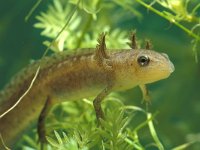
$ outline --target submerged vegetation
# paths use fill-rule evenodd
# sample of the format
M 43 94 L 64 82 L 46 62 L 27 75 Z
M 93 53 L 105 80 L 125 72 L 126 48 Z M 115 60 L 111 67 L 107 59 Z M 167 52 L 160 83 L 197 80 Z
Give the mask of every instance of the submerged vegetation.
M 50 150 L 58 149 L 62 150 L 67 149 L 73 150 L 108 149 L 114 150 L 151 149 L 157 149 L 161 150 L 168 149 L 181 150 L 190 147 L 198 150 L 200 140 L 197 126 L 192 124 L 199 123 L 198 118 L 184 122 L 184 119 L 176 120 L 177 114 L 181 116 L 184 109 L 179 109 L 178 113 L 176 107 L 181 106 L 180 99 L 187 103 L 187 97 L 192 101 L 191 108 L 195 108 L 195 112 L 189 114 L 196 116 L 200 115 L 200 103 L 196 100 L 200 97 L 194 92 L 198 92 L 199 85 L 194 86 L 189 84 L 200 81 L 186 81 L 186 75 L 193 74 L 192 78 L 196 79 L 199 74 L 199 69 L 194 69 L 195 64 L 193 60 L 196 60 L 198 66 L 199 49 L 200 41 L 200 3 L 196 0 L 155 0 L 149 1 L 137 0 L 133 1 L 127 0 L 113 0 L 109 1 L 103 0 L 50 0 L 44 4 L 42 0 L 38 0 L 35 6 L 25 18 L 29 22 L 36 14 L 36 20 L 34 20 L 34 30 L 39 30 L 41 33 L 43 44 L 54 52 L 66 50 L 73 53 L 77 48 L 82 48 L 95 47 L 97 42 L 98 35 L 103 32 L 107 32 L 108 34 L 106 43 L 108 48 L 127 48 L 128 36 L 131 30 L 138 30 L 139 37 L 148 38 L 153 37 L 153 44 L 156 40 L 155 48 L 172 49 L 165 53 L 171 53 L 181 73 L 177 78 L 173 77 L 171 81 L 164 83 L 168 85 L 161 88 L 155 87 L 151 87 L 156 90 L 152 93 L 152 105 L 145 107 L 145 104 L 140 105 L 141 96 L 139 90 L 135 90 L 133 96 L 130 91 L 119 93 L 113 93 L 107 97 L 103 105 L 105 113 L 106 119 L 101 121 L 103 127 L 101 128 L 96 125 L 96 121 L 95 114 L 92 103 L 92 99 L 84 99 L 74 102 L 66 102 L 55 107 L 49 115 L 47 121 L 47 138 L 48 142 L 44 148 Z M 22 140 L 18 143 L 17 147 L 24 150 L 39 149 L 41 145 L 37 143 L 38 138 L 35 130 L 31 130 L 29 134 L 24 136 Z M 164 28 L 171 32 L 164 36 L 163 29 L 156 30 L 160 24 Z M 186 58 L 192 63 L 187 66 L 179 62 Z M 45 6 L 46 11 L 37 12 L 40 5 Z M 153 14 L 157 16 L 151 16 L 153 21 L 149 20 L 145 22 L 149 17 L 145 17 L 146 14 Z M 159 23 L 160 19 L 166 21 L 164 27 Z M 183 141 L 179 141 L 178 136 L 184 136 L 185 138 L 180 138 Z M 145 44 L 138 40 L 141 47 Z M 0 56 L 0 65 L 4 60 Z M 184 90 L 177 91 L 182 88 L 189 88 Z M 179 40 L 185 41 L 177 44 Z M 186 50 L 189 46 L 191 51 Z M 196 57 L 189 57 L 190 54 Z M 178 135 L 174 135 L 176 130 Z M 150 30 L 148 34 L 144 33 Z M 179 58 L 180 54 L 183 59 Z M 177 26 L 176 30 L 173 26 Z M 185 95 L 188 91 L 189 95 Z M 174 107 L 170 105 L 178 105 Z M 187 114 L 182 115 L 187 117 Z M 173 120 L 171 124 L 170 119 Z M 179 36 L 185 36 L 184 38 Z
M 136 2 L 132 2 L 128 1 L 121 2 L 118 0 L 114 0 L 111 2 L 102 2 L 98 0 L 93 1 L 92 3 L 88 1 L 81 1 L 73 0 L 66 2 L 60 0 L 58 1 L 53 1 L 53 5 L 49 5 L 48 11 L 46 13 L 42 13 L 36 17 L 39 22 L 35 24 L 35 27 L 43 29 L 41 35 L 51 38 L 55 39 L 58 34 L 67 22 L 67 21 L 71 21 L 61 34 L 56 41 L 57 49 L 63 50 L 63 48 L 67 48 L 72 49 L 77 48 L 81 46 L 91 46 L 95 45 L 98 33 L 105 32 L 110 32 L 111 39 L 115 39 L 116 40 L 111 42 L 111 46 L 118 47 L 118 48 L 123 46 L 126 33 L 117 29 L 111 29 L 112 24 L 116 23 L 116 20 L 109 19 L 106 15 L 110 10 L 110 8 L 115 9 L 116 5 L 120 5 L 122 9 L 130 11 L 134 15 L 140 20 L 142 18 L 142 14 L 136 9 L 138 7 L 129 7 L 140 4 L 147 8 L 148 11 L 153 11 L 154 13 L 167 20 L 171 23 L 176 25 L 190 36 L 192 37 L 193 49 L 194 54 L 196 59 L 198 58 L 197 53 L 197 47 L 200 41 L 199 29 L 200 25 L 199 20 L 199 16 L 198 12 L 200 8 L 200 3 L 194 2 L 193 3 L 189 0 L 186 1 L 182 0 L 175 1 L 173 0 L 155 0 L 150 3 L 140 0 L 136 0 Z M 77 8 L 73 15 L 72 12 L 72 4 L 79 6 L 79 12 Z M 109 22 L 109 24 L 105 26 L 104 24 L 102 27 L 102 22 Z M 121 18 L 126 13 L 120 12 Z M 86 14 L 81 15 L 83 10 Z M 44 41 L 48 46 L 49 42 Z M 157 9 L 158 6 L 162 6 L 161 8 Z M 92 26 L 96 24 L 99 26 Z M 121 36 L 118 35 L 120 32 Z M 73 20 L 66 20 L 71 19 Z M 113 44 L 116 43 L 117 45 Z M 92 22 L 95 21 L 95 23 Z
M 104 104 L 106 115 L 105 120 L 101 120 L 102 128 L 96 126 L 96 118 L 95 113 L 93 107 L 92 101 L 87 99 L 77 102 L 67 102 L 59 106 L 59 109 L 55 110 L 60 112 L 53 112 L 58 115 L 51 115 L 48 124 L 47 123 L 48 130 L 53 132 L 52 136 L 47 136 L 47 140 L 50 145 L 47 145 L 48 149 L 67 149 L 78 150 L 101 149 L 122 149 L 126 150 L 137 149 L 144 149 L 147 147 L 156 147 L 160 149 L 164 149 L 155 131 L 153 123 L 153 119 L 155 115 L 153 115 L 138 107 L 134 106 L 125 106 L 116 94 L 112 94 L 106 98 Z M 149 128 L 149 132 L 145 134 L 153 139 L 150 141 L 152 142 L 144 144 L 142 140 L 139 133 L 143 128 Z M 32 139 L 28 136 L 24 137 L 29 144 L 32 143 L 31 147 L 38 150 L 41 146 L 35 143 L 36 139 Z M 143 119 L 142 123 L 136 123 L 131 125 L 136 115 L 140 115 Z M 81 108 L 78 111 L 77 108 Z

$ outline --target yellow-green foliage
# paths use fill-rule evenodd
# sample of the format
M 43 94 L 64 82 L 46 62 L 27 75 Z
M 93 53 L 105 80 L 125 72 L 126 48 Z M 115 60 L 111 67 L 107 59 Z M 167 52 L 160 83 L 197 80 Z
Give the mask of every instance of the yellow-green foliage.
M 169 54 L 175 65 L 176 71 L 167 81 L 151 86 L 152 91 L 152 105 L 148 106 L 149 111 L 146 111 L 145 104 L 141 104 L 141 95 L 138 89 L 120 93 L 112 93 L 103 104 L 106 120 L 102 120 L 103 128 L 97 127 L 95 115 L 91 100 L 85 99 L 74 102 L 66 102 L 55 107 L 47 119 L 47 136 L 48 142 L 44 147 L 49 150 L 59 149 L 81 150 L 100 149 L 125 150 L 139 149 L 137 150 L 150 149 L 170 149 L 179 150 L 186 149 L 194 143 L 200 142 L 199 129 L 199 124 L 200 106 L 198 93 L 200 88 L 199 77 L 199 62 L 195 65 L 194 60 L 197 62 L 198 58 L 200 39 L 200 4 L 199 0 L 115 0 L 52 0 L 46 1 L 38 0 L 34 7 L 31 9 L 29 15 L 26 9 L 26 21 L 31 20 L 34 25 L 33 32 L 41 31 L 41 36 L 31 40 L 30 44 L 35 41 L 40 38 L 40 42 L 33 43 L 39 46 L 41 41 L 54 52 L 66 50 L 73 51 L 79 48 L 95 48 L 98 35 L 103 32 L 108 32 L 106 43 L 108 48 L 127 48 L 128 36 L 131 30 L 138 30 L 138 34 L 140 38 L 150 38 L 155 46 L 155 50 L 164 52 Z M 29 55 L 29 51 L 35 53 L 35 47 L 29 45 L 25 47 L 23 42 L 27 43 L 25 38 L 21 41 L 17 41 L 21 34 L 21 29 L 14 40 L 7 40 L 14 36 L 14 33 L 10 31 L 8 35 L 3 32 L 7 27 L 9 31 L 9 16 L 15 16 L 16 12 L 12 11 L 12 15 L 7 15 L 0 23 L 0 36 L 3 40 L 3 36 L 17 53 L 24 54 L 24 58 L 33 58 Z M 35 129 L 26 134 L 18 144 L 16 149 L 22 149 L 26 150 L 39 149 L 38 138 Z M 22 61 L 20 56 L 14 59 L 19 61 L 17 66 L 15 63 L 8 65 L 12 67 L 9 75 L 19 68 L 20 64 L 25 64 L 28 62 Z M 0 58 L 0 68 L 7 61 L 2 52 Z M 16 41 L 22 45 L 20 50 L 11 42 Z M 8 66 L 5 65 L 4 71 L 0 72 L 0 76 L 7 71 Z M 18 30 L 16 23 L 11 22 L 14 29 Z M 26 7 L 23 0 L 18 7 Z M 199 149 L 198 144 L 192 148 Z M 142 48 L 143 43 L 139 41 Z M 7 55 L 12 56 L 13 52 Z M 1 77 L 0 82 L 5 78 Z M 44 46 L 39 48 L 44 50 Z M 13 58 L 9 58 L 8 62 Z

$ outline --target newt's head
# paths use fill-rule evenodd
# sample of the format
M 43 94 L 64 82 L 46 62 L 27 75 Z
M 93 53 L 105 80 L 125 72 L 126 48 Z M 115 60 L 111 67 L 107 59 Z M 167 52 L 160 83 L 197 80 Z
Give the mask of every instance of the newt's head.
M 169 61 L 168 55 L 164 53 L 160 53 L 150 50 L 135 50 L 134 55 L 134 59 L 132 63 L 134 63 L 134 65 L 135 73 L 139 82 L 139 84 L 143 84 L 150 83 L 166 78 L 174 71 L 174 66 L 170 60 Z

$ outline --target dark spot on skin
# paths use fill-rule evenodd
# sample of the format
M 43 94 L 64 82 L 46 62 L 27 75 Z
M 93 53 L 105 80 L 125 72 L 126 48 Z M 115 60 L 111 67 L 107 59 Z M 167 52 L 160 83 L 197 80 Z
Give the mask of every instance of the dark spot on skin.
M 37 111 L 36 110 L 35 108 L 32 108 L 32 111 L 33 113 Z

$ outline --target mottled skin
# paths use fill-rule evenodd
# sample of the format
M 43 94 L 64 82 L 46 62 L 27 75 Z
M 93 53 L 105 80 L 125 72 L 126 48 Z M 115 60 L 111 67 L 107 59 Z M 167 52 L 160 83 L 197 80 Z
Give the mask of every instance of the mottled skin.
M 40 65 L 41 67 L 39 74 L 34 83 L 31 89 L 28 93 L 16 107 L 2 118 L 0 120 L 0 132 L 7 146 L 12 146 L 14 143 L 29 126 L 37 120 L 45 104 L 47 99 L 51 99 L 51 103 L 57 103 L 65 101 L 76 100 L 87 97 L 96 96 L 94 103 L 97 118 L 103 117 L 100 104 L 103 98 L 112 91 L 119 91 L 129 89 L 139 85 L 144 88 L 144 84 L 151 83 L 158 80 L 166 78 L 172 73 L 174 69 L 173 65 L 168 58 L 166 54 L 159 53 L 151 50 L 134 49 L 120 50 L 109 50 L 105 54 L 105 35 L 100 40 L 95 52 L 78 55 L 70 56 L 64 53 L 55 54 L 49 57 L 46 57 L 39 61 L 31 64 L 15 77 L 5 88 L 0 94 L 0 115 L 14 104 L 27 89 L 35 73 L 37 67 Z M 148 57 L 149 61 L 147 65 L 141 65 L 137 60 L 142 56 Z

